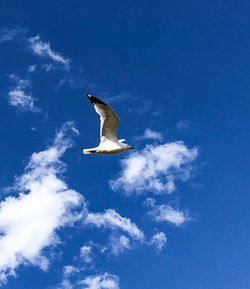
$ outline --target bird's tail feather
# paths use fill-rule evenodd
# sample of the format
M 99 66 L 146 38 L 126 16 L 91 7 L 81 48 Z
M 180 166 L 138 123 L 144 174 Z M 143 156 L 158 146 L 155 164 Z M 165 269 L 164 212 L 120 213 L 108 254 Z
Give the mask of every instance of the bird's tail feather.
M 96 149 L 95 148 L 91 148 L 89 149 L 83 149 L 83 154 L 92 154 L 96 153 Z

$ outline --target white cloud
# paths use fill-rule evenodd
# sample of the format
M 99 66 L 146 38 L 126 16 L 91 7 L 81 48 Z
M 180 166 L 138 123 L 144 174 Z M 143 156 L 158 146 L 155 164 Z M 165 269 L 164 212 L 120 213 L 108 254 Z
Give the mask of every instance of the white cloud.
M 72 265 L 67 265 L 63 267 L 63 279 L 59 286 L 58 286 L 54 288 L 61 289 L 68 289 L 79 288 L 78 284 L 74 282 L 75 283 L 71 283 L 70 278 L 71 278 L 75 275 L 78 274 L 84 270 L 84 268 L 80 268 Z
M 9 104 L 13 106 L 16 106 L 23 109 L 24 110 L 29 110 L 33 112 L 37 112 L 41 111 L 34 105 L 34 100 L 31 95 L 25 94 L 24 90 L 14 89 L 9 92 Z
M 165 246 L 167 242 L 167 238 L 165 234 L 166 233 L 160 232 L 158 233 L 156 233 L 152 238 L 150 244 L 155 246 L 159 252 L 160 250 L 161 252 L 161 249 Z
M 140 241 L 144 241 L 144 233 L 137 227 L 135 223 L 132 223 L 130 219 L 120 216 L 115 210 L 109 209 L 102 213 L 88 213 L 85 219 L 85 224 L 91 224 L 97 226 L 98 228 L 102 226 L 105 227 L 113 229 L 119 229 L 123 231 L 128 233 L 131 237 Z
M 15 275 L 15 271 L 18 266 L 22 264 L 26 265 L 31 264 L 38 266 L 43 270 L 47 269 L 49 265 L 49 259 L 45 255 L 43 249 L 49 246 L 54 246 L 60 242 L 59 238 L 56 232 L 61 226 L 72 225 L 76 221 L 82 218 L 84 209 L 84 199 L 82 195 L 75 191 L 68 188 L 67 184 L 59 177 L 64 167 L 63 163 L 59 159 L 68 148 L 72 145 L 72 141 L 67 135 L 73 127 L 72 123 L 68 122 L 57 133 L 52 145 L 45 150 L 37 153 L 33 153 L 23 175 L 17 179 L 16 183 L 12 189 L 19 193 L 17 197 L 10 196 L 0 203 L 0 280 L 4 282 L 9 275 Z M 81 204 L 81 211 L 79 212 L 73 209 L 79 209 Z
M 191 169 L 192 169 L 191 164 L 196 158 L 198 153 L 196 148 L 189 149 L 182 141 L 176 141 L 178 142 L 166 143 L 158 146 L 148 145 L 141 151 L 132 153 L 126 158 L 121 161 L 122 170 L 119 177 L 115 180 L 111 180 L 110 183 L 111 188 L 116 191 L 122 189 L 128 194 L 135 192 L 139 193 L 148 192 L 152 192 L 156 194 L 171 193 L 175 190 L 175 180 L 178 179 L 185 181 L 190 177 Z
M 143 204 L 148 207 L 154 207 L 156 203 L 156 200 L 152 198 L 147 198 L 144 202 Z
M 123 236 L 117 236 L 111 235 L 110 240 L 110 245 L 111 253 L 115 255 L 119 255 L 120 254 L 126 249 L 131 249 L 130 242 L 130 240 L 126 237 L 122 235 Z
M 165 221 L 177 225 L 175 226 L 179 226 L 186 222 L 190 219 L 187 212 L 180 211 L 173 208 L 169 205 L 162 205 L 155 207 L 149 214 L 153 216 L 155 220 L 160 222 Z
M 14 74 L 9 75 L 9 76 L 12 81 L 15 82 L 15 87 L 14 87 L 10 90 L 8 94 L 9 98 L 9 104 L 13 106 L 15 106 L 22 110 L 27 111 L 35 112 L 39 112 L 42 110 L 37 107 L 36 107 L 34 102 L 38 99 L 32 97 L 31 95 L 25 92 L 30 85 L 30 81 L 21 79 Z
M 152 209 L 148 214 L 153 217 L 153 219 L 159 222 L 163 222 L 165 221 L 174 224 L 174 225 L 179 226 L 186 222 L 190 221 L 191 219 L 189 215 L 188 211 L 183 211 L 176 209 L 169 205 L 170 204 L 156 205 L 155 199 L 149 198 L 143 203 L 147 206 L 152 207 Z
M 72 265 L 67 265 L 63 267 L 64 275 L 65 276 L 67 277 L 70 276 L 75 273 L 78 273 L 80 270 L 76 267 Z
M 91 246 L 87 246 L 85 245 L 81 247 L 80 250 L 80 255 L 86 263 L 91 263 L 93 260 L 93 255 Z
M 58 288 L 59 289 L 73 289 L 74 287 L 68 279 L 63 279 L 63 280 L 61 284 Z
M 28 41 L 33 52 L 35 54 L 42 57 L 49 58 L 58 63 L 59 63 L 63 64 L 67 69 L 69 66 L 69 59 L 67 59 L 62 56 L 56 52 L 51 49 L 50 44 L 49 42 L 45 42 L 40 39 L 40 36 L 36 36 L 34 37 L 28 38 Z
M 161 133 L 154 131 L 148 128 L 144 131 L 144 136 L 143 134 L 142 138 L 147 139 L 155 139 L 161 141 L 162 141 L 163 138 Z
M 113 274 L 105 273 L 104 274 L 88 276 L 84 280 L 79 283 L 82 284 L 83 284 L 85 289 L 119 289 L 119 278 Z

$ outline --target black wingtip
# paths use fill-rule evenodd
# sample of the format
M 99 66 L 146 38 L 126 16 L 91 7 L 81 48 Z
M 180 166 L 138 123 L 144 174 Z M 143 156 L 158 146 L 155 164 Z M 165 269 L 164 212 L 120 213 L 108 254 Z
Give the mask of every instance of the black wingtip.
M 95 104 L 99 104 L 108 105 L 99 99 L 95 97 L 90 94 L 85 95 L 87 96 L 87 97 L 93 105 Z
M 86 96 L 90 101 L 92 104 L 91 97 L 92 97 L 91 94 L 86 94 Z

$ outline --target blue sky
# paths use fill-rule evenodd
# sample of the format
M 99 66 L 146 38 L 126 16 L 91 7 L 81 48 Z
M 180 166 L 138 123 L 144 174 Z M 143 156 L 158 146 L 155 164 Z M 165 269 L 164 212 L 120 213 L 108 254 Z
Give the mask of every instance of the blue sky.
M 250 23 L 249 14 L 250 5 L 248 1 L 133 1 L 23 1 L 0 1 L 0 97 L 1 117 L 0 136 L 0 283 L 3 288 L 94 289 L 209 289 L 248 289 L 250 281 L 249 269 L 250 265 L 249 160 L 249 77 L 250 65 L 248 59 L 250 49 L 249 34 Z M 99 136 L 99 120 L 85 93 L 90 93 L 108 103 L 122 119 L 117 134 L 137 149 L 114 156 L 82 155 L 82 149 L 97 146 Z

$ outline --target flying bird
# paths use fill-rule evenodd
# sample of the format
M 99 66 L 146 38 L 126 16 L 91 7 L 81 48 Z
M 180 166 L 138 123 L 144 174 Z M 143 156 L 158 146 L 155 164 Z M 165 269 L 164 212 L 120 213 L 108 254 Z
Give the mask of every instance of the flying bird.
M 124 143 L 125 139 L 119 139 L 118 141 L 117 134 L 117 128 L 119 124 L 120 120 L 118 116 L 112 108 L 111 108 L 105 103 L 99 99 L 87 93 L 87 97 L 90 101 L 94 107 L 96 112 L 100 115 L 100 144 L 96 147 L 87 149 L 83 149 L 83 154 L 115 154 L 123 152 L 130 149 L 135 149 L 131 145 Z

